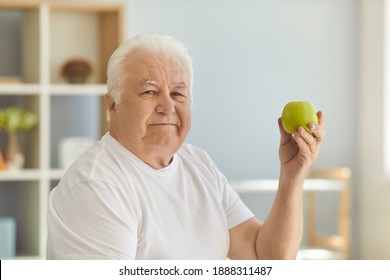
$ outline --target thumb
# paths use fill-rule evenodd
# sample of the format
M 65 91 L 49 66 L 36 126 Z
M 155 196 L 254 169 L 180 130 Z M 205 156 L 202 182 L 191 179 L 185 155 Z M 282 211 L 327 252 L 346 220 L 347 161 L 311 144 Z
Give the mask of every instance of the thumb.
M 278 123 L 280 135 L 280 141 L 282 144 L 290 141 L 292 136 L 290 135 L 292 134 L 287 133 L 284 129 L 282 125 L 282 119 L 280 116 L 278 119 Z

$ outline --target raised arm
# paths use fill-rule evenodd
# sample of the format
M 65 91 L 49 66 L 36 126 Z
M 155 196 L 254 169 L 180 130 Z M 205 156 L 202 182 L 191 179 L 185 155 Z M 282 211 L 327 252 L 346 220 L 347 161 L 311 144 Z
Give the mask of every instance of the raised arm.
M 302 236 L 302 192 L 304 180 L 313 162 L 318 156 L 321 143 L 325 136 L 323 128 L 324 116 L 323 112 L 318 112 L 319 125 L 310 125 L 311 134 L 302 128 L 292 135 L 285 132 L 282 127 L 280 118 L 278 121 L 281 138 L 279 154 L 281 165 L 280 169 L 279 186 L 272 208 L 266 220 L 262 223 L 254 218 L 247 221 L 235 227 L 230 230 L 230 246 L 229 257 L 233 259 L 295 259 L 299 248 Z

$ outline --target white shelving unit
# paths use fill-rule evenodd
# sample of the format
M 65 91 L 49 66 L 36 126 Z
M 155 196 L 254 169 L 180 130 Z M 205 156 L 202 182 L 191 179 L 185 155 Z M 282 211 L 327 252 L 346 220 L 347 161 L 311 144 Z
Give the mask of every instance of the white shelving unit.
M 15 259 L 45 258 L 47 201 L 49 193 L 61 177 L 64 172 L 59 166 L 54 157 L 58 147 L 58 137 L 82 136 L 85 126 L 78 116 L 82 114 L 76 105 L 84 101 L 83 110 L 98 113 L 90 118 L 96 122 L 93 134 L 99 136 L 106 131 L 105 115 L 101 99 L 106 90 L 106 78 L 105 74 L 107 62 L 112 51 L 119 45 L 123 38 L 124 7 L 120 4 L 103 4 L 33 1 L 0 1 L 0 30 L 7 28 L 7 17 L 12 18 L 12 23 L 17 25 L 20 34 L 13 34 L 9 38 L 6 32 L 0 32 L 0 40 L 15 41 L 15 48 L 9 51 L 19 50 L 16 61 L 0 61 L 0 64 L 19 63 L 18 82 L 5 82 L 12 80 L 16 73 L 7 73 L 7 67 L 0 68 L 0 107 L 17 106 L 36 112 L 39 117 L 39 127 L 35 131 L 19 136 L 20 146 L 26 157 L 25 169 L 17 171 L 0 170 L 0 217 L 13 217 L 17 224 L 17 242 Z M 77 57 L 89 60 L 94 69 L 86 84 L 69 84 L 59 75 L 61 67 L 66 60 Z M 0 146 L 4 155 L 6 136 L 0 133 Z M 8 56 L 6 52 L 2 57 L 7 60 Z M 0 53 L 8 50 L 0 49 Z M 7 79 L 8 74 L 12 79 Z

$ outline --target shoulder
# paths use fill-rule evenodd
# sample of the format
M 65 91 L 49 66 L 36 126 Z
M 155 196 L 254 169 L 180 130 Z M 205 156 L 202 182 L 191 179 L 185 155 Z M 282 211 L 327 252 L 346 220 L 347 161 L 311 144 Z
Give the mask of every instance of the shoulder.
M 214 178 L 218 178 L 221 174 L 220 170 L 218 168 L 209 154 L 203 149 L 190 144 L 183 144 L 182 148 L 180 149 L 178 154 L 186 166 L 187 165 L 190 169 L 194 168 L 198 170 L 202 170 L 207 173 L 212 175 Z
M 191 144 L 185 143 L 185 145 L 184 143 L 179 151 L 179 155 L 186 157 L 190 157 L 191 158 L 196 159 L 203 162 L 211 162 L 212 160 L 208 153 L 204 150 Z
M 72 193 L 88 193 L 91 191 L 98 193 L 110 192 L 113 193 L 122 192 L 128 185 L 127 177 L 125 175 L 123 165 L 129 166 L 132 164 L 127 162 L 123 163 L 125 156 L 115 151 L 118 148 L 107 140 L 107 137 L 103 137 L 100 141 L 98 141 L 72 164 L 65 172 L 56 188 L 58 190 L 56 195 L 66 196 Z

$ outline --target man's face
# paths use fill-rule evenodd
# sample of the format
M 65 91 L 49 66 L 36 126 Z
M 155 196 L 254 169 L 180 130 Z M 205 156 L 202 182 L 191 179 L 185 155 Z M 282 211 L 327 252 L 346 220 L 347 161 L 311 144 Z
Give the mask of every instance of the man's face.
M 189 80 L 188 75 L 178 60 L 171 56 L 164 54 L 152 54 L 141 51 L 136 51 L 126 58 L 122 66 L 126 77 L 120 104 L 115 104 L 110 95 L 106 94 L 106 99 L 110 112 L 110 134 L 141 159 L 155 168 L 166 166 L 174 154 L 181 146 L 190 129 L 191 117 L 190 111 Z

